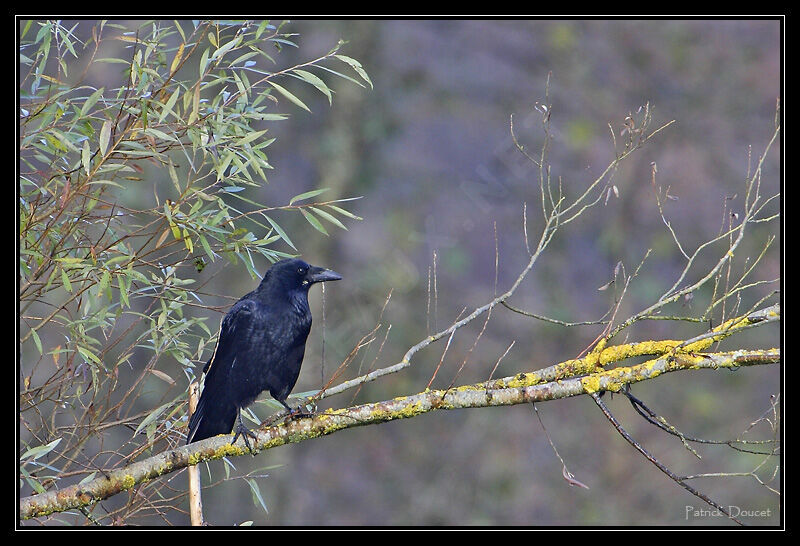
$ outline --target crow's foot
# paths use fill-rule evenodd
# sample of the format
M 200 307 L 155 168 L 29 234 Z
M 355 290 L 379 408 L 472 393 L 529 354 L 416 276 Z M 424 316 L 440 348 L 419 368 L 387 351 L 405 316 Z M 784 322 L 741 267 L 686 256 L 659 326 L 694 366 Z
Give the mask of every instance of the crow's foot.
M 252 438 L 257 441 L 258 436 L 245 426 L 242 420 L 241 413 L 241 409 L 238 417 L 238 422 L 236 427 L 234 437 L 231 443 L 231 446 L 235 444 L 239 436 L 242 437 L 246 446 L 251 453 L 251 455 L 255 455 L 249 440 L 248 437 Z

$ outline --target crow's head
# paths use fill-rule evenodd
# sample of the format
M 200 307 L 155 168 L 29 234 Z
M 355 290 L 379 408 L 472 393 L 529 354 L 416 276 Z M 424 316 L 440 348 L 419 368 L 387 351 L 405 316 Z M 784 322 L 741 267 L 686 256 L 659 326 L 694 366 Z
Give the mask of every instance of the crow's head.
M 287 293 L 299 290 L 306 292 L 313 283 L 338 280 L 342 278 L 338 273 L 325 268 L 311 265 L 299 259 L 285 259 L 274 263 L 267 272 L 261 283 L 261 287 L 281 290 Z

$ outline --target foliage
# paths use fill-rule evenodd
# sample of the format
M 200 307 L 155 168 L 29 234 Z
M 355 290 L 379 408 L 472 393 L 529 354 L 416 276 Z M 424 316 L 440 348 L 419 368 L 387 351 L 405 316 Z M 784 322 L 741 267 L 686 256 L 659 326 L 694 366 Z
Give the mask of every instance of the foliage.
M 300 213 L 317 231 L 327 235 L 329 225 L 345 229 L 343 219 L 358 219 L 341 203 L 350 199 L 317 201 L 325 188 L 303 192 L 280 206 L 265 204 L 271 124 L 289 118 L 280 108 L 310 110 L 294 88 L 311 87 L 332 101 L 333 91 L 325 81 L 339 77 L 364 87 L 372 84 L 358 61 L 339 53 L 342 41 L 321 57 L 274 71 L 282 47 L 298 47 L 285 22 L 181 21 L 136 22 L 135 28 L 113 22 L 28 21 L 20 21 L 19 64 L 19 167 L 20 455 L 21 489 L 36 492 L 46 491 L 65 479 L 91 479 L 98 470 L 129 460 L 180 425 L 185 417 L 185 380 L 197 374 L 193 367 L 212 351 L 216 328 L 188 308 L 205 307 L 202 268 L 222 257 L 258 278 L 254 255 L 274 261 L 300 249 L 281 226 L 280 214 Z M 108 434 L 116 427 L 128 427 L 121 445 Z M 142 396 L 149 397 L 144 413 L 135 402 Z M 105 85 L 85 83 L 97 79 Z

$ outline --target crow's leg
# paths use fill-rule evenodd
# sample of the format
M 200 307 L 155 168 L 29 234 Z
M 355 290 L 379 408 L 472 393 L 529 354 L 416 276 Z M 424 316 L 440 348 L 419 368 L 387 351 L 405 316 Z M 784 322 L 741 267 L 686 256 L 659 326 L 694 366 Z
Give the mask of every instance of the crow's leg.
M 297 418 L 308 417 L 312 416 L 314 412 L 310 412 L 306 409 L 304 403 L 294 408 L 290 407 L 285 401 L 279 400 L 280 403 L 286 408 L 287 412 L 285 416 L 285 424 Z
M 242 420 L 241 412 L 241 408 L 239 408 L 238 413 L 238 419 L 234 437 L 231 443 L 231 445 L 235 444 L 237 439 L 241 435 L 248 449 L 252 455 L 255 455 L 249 441 L 248 436 L 253 439 L 257 441 L 257 435 L 247 428 L 244 424 Z
M 313 416 L 315 412 L 306 410 L 304 403 L 295 408 L 288 405 L 285 401 L 275 399 L 285 407 L 285 411 L 277 413 L 264 422 L 264 427 L 270 427 L 282 419 L 284 420 L 284 424 L 287 424 L 296 418 L 309 417 Z

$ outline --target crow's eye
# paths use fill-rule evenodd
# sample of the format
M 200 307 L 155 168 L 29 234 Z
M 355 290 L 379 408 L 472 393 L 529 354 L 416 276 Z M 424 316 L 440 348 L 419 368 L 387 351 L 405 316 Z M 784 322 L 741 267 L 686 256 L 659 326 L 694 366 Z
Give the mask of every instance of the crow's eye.
M 297 269 L 298 273 L 298 274 L 303 275 L 305 274 L 305 269 L 301 267 Z

